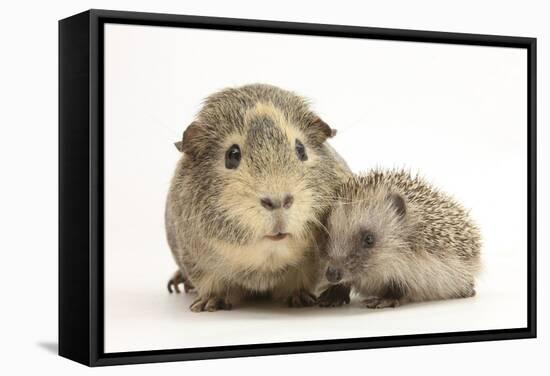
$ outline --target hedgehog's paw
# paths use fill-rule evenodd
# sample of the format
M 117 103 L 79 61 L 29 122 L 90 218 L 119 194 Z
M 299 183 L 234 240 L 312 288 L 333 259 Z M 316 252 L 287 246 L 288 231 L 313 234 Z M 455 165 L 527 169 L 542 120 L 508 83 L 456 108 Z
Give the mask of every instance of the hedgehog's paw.
M 318 300 L 319 307 L 338 307 L 350 303 L 350 287 L 343 285 L 332 285 L 324 291 L 320 296 Z
M 296 308 L 313 306 L 317 303 L 317 299 L 315 295 L 304 289 L 302 289 L 287 298 L 287 304 L 289 307 Z
M 389 298 L 382 298 L 375 296 L 371 296 L 366 298 L 363 302 L 367 308 L 373 308 L 377 309 L 391 307 L 396 307 L 400 306 L 399 299 Z
M 196 312 L 201 312 L 205 311 L 212 312 L 220 310 L 232 310 L 232 305 L 227 298 L 215 297 L 214 295 L 209 297 L 200 297 L 195 300 L 189 307 L 191 311 Z
M 167 288 L 169 292 L 169 293 L 173 293 L 175 291 L 176 293 L 180 293 L 179 285 L 183 283 L 184 289 L 184 291 L 187 293 L 195 289 L 194 288 L 194 287 L 186 276 L 179 270 L 174 273 L 174 274 L 167 284 Z

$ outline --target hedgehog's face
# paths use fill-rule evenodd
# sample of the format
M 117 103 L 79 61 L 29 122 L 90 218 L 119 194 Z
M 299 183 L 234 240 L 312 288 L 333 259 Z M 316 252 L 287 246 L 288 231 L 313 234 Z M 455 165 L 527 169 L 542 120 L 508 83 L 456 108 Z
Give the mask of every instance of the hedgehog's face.
M 334 175 L 334 162 L 322 144 L 332 131 L 325 123 L 309 130 L 292 123 L 271 106 L 257 106 L 246 114 L 243 124 L 225 137 L 223 141 L 209 146 L 214 149 L 209 156 L 208 177 L 210 181 L 207 195 L 204 200 L 204 205 L 212 209 L 212 220 L 206 219 L 213 235 L 219 239 L 243 245 L 263 241 L 280 246 L 293 237 L 302 240 L 310 236 L 312 228 L 317 224 L 320 214 L 328 206 L 327 197 L 332 193 L 330 185 L 337 180 Z
M 380 267 L 387 267 L 396 262 L 399 254 L 405 252 L 408 245 L 406 204 L 402 196 L 383 189 L 372 189 L 368 188 L 353 197 L 341 198 L 334 206 L 328 220 L 328 227 L 330 238 L 325 254 L 328 260 L 326 275 L 327 280 L 331 283 L 344 283 L 359 279 L 366 276 L 370 273 L 377 273 L 381 271 Z

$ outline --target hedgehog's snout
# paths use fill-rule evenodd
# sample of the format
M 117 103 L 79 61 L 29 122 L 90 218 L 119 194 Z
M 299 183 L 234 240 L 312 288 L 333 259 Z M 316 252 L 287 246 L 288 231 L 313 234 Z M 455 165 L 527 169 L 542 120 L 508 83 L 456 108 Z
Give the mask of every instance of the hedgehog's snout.
M 326 271 L 326 277 L 329 282 L 334 284 L 340 282 L 342 279 L 344 274 L 342 269 L 331 266 L 329 266 Z

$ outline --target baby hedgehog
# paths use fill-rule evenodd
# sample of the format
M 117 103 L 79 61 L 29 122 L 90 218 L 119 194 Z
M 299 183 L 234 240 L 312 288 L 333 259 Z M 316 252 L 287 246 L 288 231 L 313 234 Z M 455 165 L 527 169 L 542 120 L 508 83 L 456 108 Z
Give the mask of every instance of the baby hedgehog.
M 367 308 L 396 307 L 403 303 L 442 299 L 470 297 L 475 295 L 474 277 L 480 268 L 480 232 L 464 208 L 449 196 L 439 191 L 422 179 L 399 170 L 375 170 L 364 175 L 354 176 L 341 186 L 329 218 L 327 227 L 330 239 L 323 253 L 327 260 L 326 277 L 330 285 L 320 296 L 319 302 L 320 306 L 338 306 L 349 302 L 351 288 L 365 298 L 364 302 Z

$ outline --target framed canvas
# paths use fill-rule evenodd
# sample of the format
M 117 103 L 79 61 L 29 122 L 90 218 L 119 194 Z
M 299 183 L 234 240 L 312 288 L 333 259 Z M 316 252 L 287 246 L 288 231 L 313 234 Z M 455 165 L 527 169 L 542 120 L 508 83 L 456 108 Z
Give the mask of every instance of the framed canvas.
M 96 10 L 91 10 L 59 21 L 59 355 L 90 366 L 529 338 L 536 337 L 536 42 L 535 38 Z

